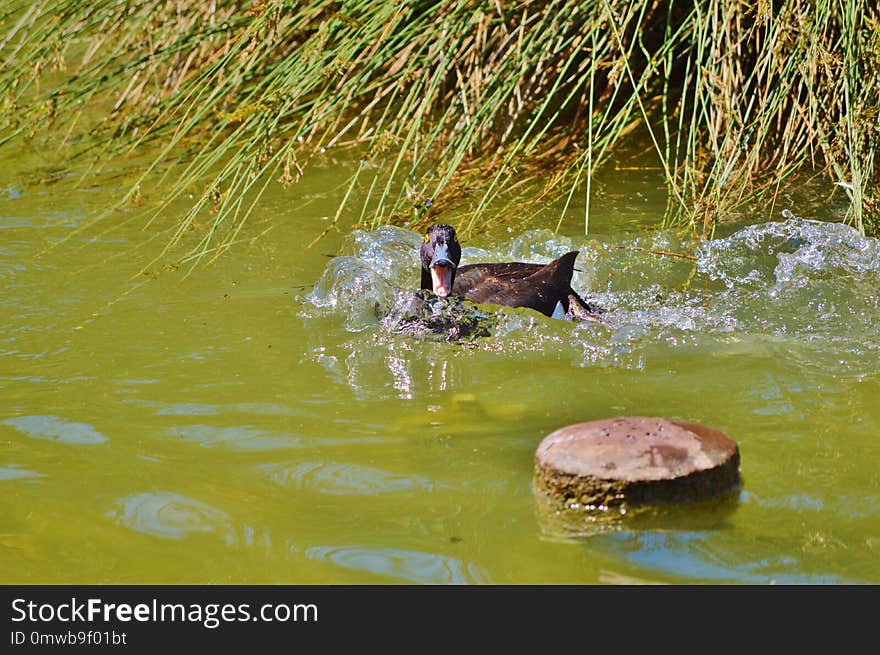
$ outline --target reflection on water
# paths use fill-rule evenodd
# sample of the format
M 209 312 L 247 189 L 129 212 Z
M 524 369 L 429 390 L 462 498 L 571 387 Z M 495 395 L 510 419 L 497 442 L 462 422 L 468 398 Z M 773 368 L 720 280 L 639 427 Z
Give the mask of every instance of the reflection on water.
M 425 393 L 446 391 L 450 388 L 463 353 L 452 353 L 436 350 L 428 344 L 419 344 L 405 336 L 374 333 L 367 335 L 358 335 L 358 339 L 346 341 L 335 346 L 322 346 L 306 354 L 314 361 L 320 364 L 334 381 L 348 386 L 362 399 L 390 396 L 408 400 Z M 379 375 L 383 378 L 382 383 L 376 383 Z
M 377 574 L 400 580 L 423 584 L 492 584 L 488 574 L 478 566 L 447 556 L 432 553 L 388 548 L 373 548 L 358 545 L 313 547 L 306 550 L 306 555 L 313 559 L 329 560 L 338 566 Z
M 707 545 L 713 536 L 711 532 L 636 532 L 626 531 L 607 535 L 599 538 L 606 541 L 607 545 L 623 555 L 626 559 L 642 568 L 674 576 L 682 582 L 691 580 L 712 581 L 717 583 L 732 582 L 743 584 L 851 584 L 860 582 L 836 575 L 797 573 L 799 562 L 796 556 L 777 555 L 754 561 L 731 562 L 728 558 L 708 557 Z
M 166 539 L 181 539 L 190 535 L 209 533 L 217 534 L 227 541 L 231 541 L 233 534 L 231 519 L 227 514 L 207 504 L 172 492 L 162 491 L 153 493 L 140 493 L 119 500 L 109 515 L 118 523 L 135 531 Z
M 578 508 L 560 509 L 558 503 L 535 490 L 534 499 L 536 519 L 540 529 L 541 538 L 551 542 L 564 543 L 580 543 L 587 539 L 609 533 L 636 529 L 654 532 L 710 531 L 727 529 L 733 516 L 739 508 L 742 493 L 738 488 L 715 498 L 685 503 L 660 504 L 652 506 L 616 507 L 597 509 L 586 509 Z
M 54 416 L 32 415 L 13 418 L 0 421 L 0 425 L 8 425 L 31 438 L 40 439 L 69 444 L 99 444 L 109 441 L 107 437 L 96 431 L 90 424 L 79 422 L 74 422 Z

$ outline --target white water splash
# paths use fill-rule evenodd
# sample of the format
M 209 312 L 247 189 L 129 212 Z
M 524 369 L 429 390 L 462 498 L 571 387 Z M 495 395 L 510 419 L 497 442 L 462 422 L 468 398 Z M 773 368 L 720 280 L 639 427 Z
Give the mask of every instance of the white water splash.
M 625 238 L 614 244 L 578 240 L 543 230 L 525 232 L 488 250 L 465 248 L 462 263 L 485 261 L 548 262 L 570 250 L 581 250 L 571 286 L 606 310 L 599 323 L 575 323 L 549 319 L 527 309 L 485 308 L 492 323 L 492 337 L 477 339 L 470 347 L 513 354 L 537 352 L 569 359 L 582 366 L 603 365 L 642 368 L 649 353 L 665 348 L 698 347 L 713 343 L 735 348 L 737 343 L 783 343 L 789 357 L 807 366 L 848 375 L 859 375 L 880 367 L 880 243 L 842 224 L 792 218 L 746 227 L 727 237 L 695 245 L 666 230 Z M 371 232 L 354 231 L 341 256 L 330 262 L 304 304 L 324 315 L 341 317 L 348 332 L 370 331 L 374 344 L 383 343 L 398 356 L 403 337 L 389 335 L 379 320 L 393 305 L 395 291 L 417 288 L 419 280 L 418 249 L 421 235 L 398 228 L 384 228 Z

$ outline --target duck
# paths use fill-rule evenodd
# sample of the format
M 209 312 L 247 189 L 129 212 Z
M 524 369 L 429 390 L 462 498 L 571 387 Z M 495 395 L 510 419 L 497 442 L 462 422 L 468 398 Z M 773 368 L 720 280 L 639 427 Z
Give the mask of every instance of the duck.
M 454 227 L 443 224 L 435 224 L 428 228 L 419 252 L 421 267 L 421 288 L 442 297 L 457 295 L 478 304 L 494 304 L 512 307 L 526 307 L 553 318 L 566 318 L 577 321 L 596 320 L 600 310 L 580 297 L 570 286 L 578 251 L 571 251 L 546 264 L 514 262 L 480 263 L 460 266 L 462 250 Z

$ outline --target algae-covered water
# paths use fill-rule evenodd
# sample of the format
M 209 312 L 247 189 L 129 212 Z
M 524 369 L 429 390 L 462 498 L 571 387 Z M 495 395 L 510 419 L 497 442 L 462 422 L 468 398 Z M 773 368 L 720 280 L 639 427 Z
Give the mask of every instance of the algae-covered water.
M 123 211 L 89 224 L 126 189 L 124 177 L 80 186 L 39 182 L 7 153 L 0 218 L 0 583 L 879 583 L 880 570 L 880 243 L 839 224 L 803 219 L 798 204 L 782 202 L 771 214 L 723 224 L 712 241 L 694 244 L 656 226 L 664 210 L 662 188 L 654 177 L 611 175 L 596 181 L 588 236 L 583 235 L 582 207 L 574 206 L 557 233 L 526 223 L 467 239 L 463 262 L 494 260 L 546 261 L 570 249 L 581 249 L 574 287 L 606 309 L 600 322 L 576 324 L 517 310 L 487 308 L 493 335 L 462 343 L 392 333 L 376 318 L 393 305 L 394 291 L 417 285 L 416 251 L 422 235 L 401 228 L 353 229 L 354 210 L 312 248 L 308 244 L 329 226 L 355 161 L 326 162 L 288 190 L 273 188 L 246 230 L 248 237 L 272 227 L 260 240 L 243 242 L 211 265 L 137 275 L 169 236 L 150 232 Z M 531 490 L 533 452 L 544 435 L 565 424 L 620 415 L 660 415 L 705 423 L 726 431 L 740 445 L 742 486 L 731 498 L 603 521 L 564 521 L 543 511 Z M 828 206 L 822 217 L 842 216 L 846 207 Z

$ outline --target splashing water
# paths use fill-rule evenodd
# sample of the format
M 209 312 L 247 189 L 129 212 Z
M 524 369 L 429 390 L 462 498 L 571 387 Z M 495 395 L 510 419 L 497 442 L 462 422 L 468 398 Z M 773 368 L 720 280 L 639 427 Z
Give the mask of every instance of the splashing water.
M 794 363 L 840 375 L 860 375 L 880 365 L 880 243 L 842 224 L 793 218 L 749 226 L 727 237 L 701 243 L 683 242 L 673 232 L 661 231 L 611 244 L 577 240 L 544 230 L 529 231 L 487 250 L 465 247 L 461 262 L 510 261 L 548 262 L 570 250 L 580 250 L 572 287 L 605 309 L 600 322 L 578 323 L 549 319 L 530 310 L 491 306 L 473 306 L 491 324 L 491 337 L 473 339 L 469 345 L 489 351 L 524 353 L 537 351 L 569 359 L 582 366 L 595 365 L 641 368 L 657 348 L 707 346 L 741 348 L 744 341 L 751 347 L 780 347 Z M 302 307 L 307 316 L 341 316 L 346 331 L 369 333 L 373 343 L 396 351 L 408 336 L 399 336 L 403 306 L 409 306 L 399 292 L 417 289 L 419 282 L 418 233 L 386 226 L 373 232 L 355 231 L 346 243 L 343 254 L 330 262 Z

